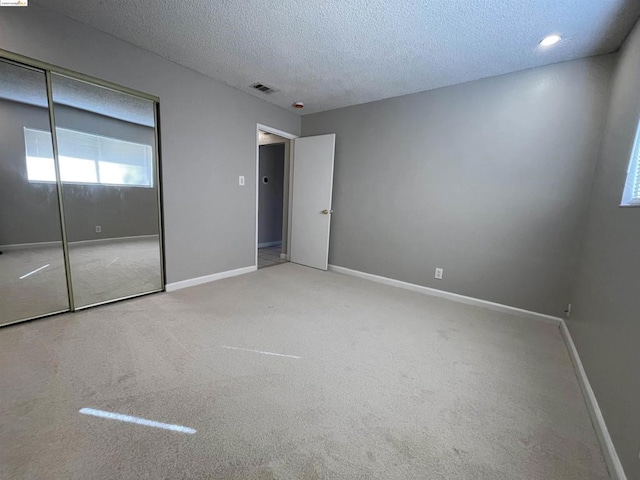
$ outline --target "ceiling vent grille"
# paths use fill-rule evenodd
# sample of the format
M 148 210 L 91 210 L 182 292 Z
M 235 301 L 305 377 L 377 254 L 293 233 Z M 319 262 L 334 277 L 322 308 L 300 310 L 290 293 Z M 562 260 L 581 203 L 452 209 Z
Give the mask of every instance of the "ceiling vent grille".
M 252 85 L 251 84 L 251 88 L 255 89 L 263 93 L 268 94 L 275 92 L 275 90 L 261 83 L 256 83 Z

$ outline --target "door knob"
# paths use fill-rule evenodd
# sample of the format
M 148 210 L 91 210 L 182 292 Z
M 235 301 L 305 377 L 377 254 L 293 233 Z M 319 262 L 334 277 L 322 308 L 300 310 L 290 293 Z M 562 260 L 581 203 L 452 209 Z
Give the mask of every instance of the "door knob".
M 326 209 L 321 212 L 322 214 L 327 215 L 333 213 L 333 210 L 330 210 Z

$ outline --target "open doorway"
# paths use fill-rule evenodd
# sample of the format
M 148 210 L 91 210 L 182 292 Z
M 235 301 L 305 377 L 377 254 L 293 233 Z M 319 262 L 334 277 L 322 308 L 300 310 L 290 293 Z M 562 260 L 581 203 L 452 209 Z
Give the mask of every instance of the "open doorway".
M 289 203 L 291 140 L 294 136 L 258 125 L 257 184 L 257 245 L 256 264 L 259 269 L 276 265 L 287 262 L 289 227 Z

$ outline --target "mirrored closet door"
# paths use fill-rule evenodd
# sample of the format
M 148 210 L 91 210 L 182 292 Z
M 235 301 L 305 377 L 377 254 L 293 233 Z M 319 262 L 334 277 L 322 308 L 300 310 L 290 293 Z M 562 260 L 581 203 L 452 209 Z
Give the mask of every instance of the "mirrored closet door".
M 153 100 L 68 76 L 0 60 L 0 253 L 0 326 L 49 314 L 82 308 L 162 290 L 164 286 L 156 121 L 157 103 Z
M 58 189 L 54 162 L 45 72 L 0 60 L 0 253 L 0 325 L 68 310 L 69 306 L 60 217 Z M 36 136 L 28 135 L 29 131 L 40 133 Z
M 162 289 L 162 282 L 157 170 L 155 164 L 155 107 L 154 102 L 67 77 L 52 74 L 53 105 L 62 188 L 63 207 L 75 309 Z

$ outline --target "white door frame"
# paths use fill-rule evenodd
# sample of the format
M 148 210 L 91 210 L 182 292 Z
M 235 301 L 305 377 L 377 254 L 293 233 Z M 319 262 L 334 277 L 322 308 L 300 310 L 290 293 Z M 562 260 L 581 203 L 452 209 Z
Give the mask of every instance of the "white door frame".
M 259 219 L 258 215 L 259 201 L 259 132 L 262 131 L 274 134 L 290 140 L 296 140 L 299 136 L 277 129 L 258 123 L 256 125 L 256 154 L 255 187 L 256 204 L 255 211 L 255 267 L 258 268 L 258 223 Z M 292 168 L 293 164 L 291 160 L 293 153 L 293 145 L 290 146 L 289 158 L 284 160 L 289 163 L 289 178 L 286 180 L 289 185 L 287 201 L 289 205 L 288 212 L 289 214 L 287 219 L 283 219 L 283 223 L 285 220 L 288 224 L 287 232 L 289 237 L 287 243 L 287 260 L 289 260 L 290 244 L 290 229 L 292 181 Z

